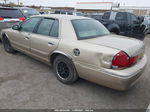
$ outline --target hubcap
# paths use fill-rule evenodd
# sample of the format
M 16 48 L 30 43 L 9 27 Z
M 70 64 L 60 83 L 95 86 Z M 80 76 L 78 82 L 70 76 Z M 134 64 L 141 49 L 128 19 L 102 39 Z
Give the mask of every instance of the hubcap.
M 57 73 L 59 77 L 63 79 L 67 79 L 69 76 L 70 72 L 68 67 L 66 63 L 64 62 L 59 62 L 57 66 Z

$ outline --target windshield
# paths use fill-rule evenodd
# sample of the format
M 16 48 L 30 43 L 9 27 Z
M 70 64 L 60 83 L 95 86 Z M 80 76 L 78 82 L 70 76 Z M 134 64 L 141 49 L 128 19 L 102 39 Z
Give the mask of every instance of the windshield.
M 110 34 L 110 32 L 99 22 L 95 20 L 91 19 L 81 19 L 77 20 L 72 20 L 72 23 L 75 30 L 77 36 L 79 40 L 84 39 L 93 38 L 106 35 Z
M 0 17 L 7 18 L 16 18 L 23 17 L 22 13 L 20 13 L 22 12 L 17 9 L 1 9 L 0 7 Z
M 40 13 L 34 9 L 22 9 L 23 12 L 26 17 L 29 17 L 35 15 L 39 15 Z

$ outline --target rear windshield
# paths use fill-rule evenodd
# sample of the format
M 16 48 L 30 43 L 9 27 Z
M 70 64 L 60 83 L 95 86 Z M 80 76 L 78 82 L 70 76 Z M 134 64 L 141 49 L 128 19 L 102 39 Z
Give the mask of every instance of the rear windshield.
M 39 15 L 40 13 L 34 9 L 22 9 L 23 14 L 27 17 L 33 16 L 34 15 Z
M 7 18 L 16 18 L 23 17 L 23 16 L 20 10 L 16 9 L 4 9 L 0 8 L 0 17 Z
M 96 20 L 90 19 L 81 19 L 77 20 L 72 20 L 72 23 L 75 30 L 77 36 L 79 40 L 84 39 L 93 38 L 106 35 L 110 34 L 110 33 L 101 23 Z

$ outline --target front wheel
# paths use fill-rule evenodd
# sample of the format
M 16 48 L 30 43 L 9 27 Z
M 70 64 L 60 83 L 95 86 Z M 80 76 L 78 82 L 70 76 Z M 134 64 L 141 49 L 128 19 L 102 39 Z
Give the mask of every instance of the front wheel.
M 56 75 L 56 76 L 58 79 L 59 80 L 63 83 L 67 84 L 71 84 L 75 82 L 78 78 L 78 76 L 75 68 L 71 60 L 64 56 L 60 55 L 61 56 L 57 56 L 54 61 L 53 66 L 54 71 Z
M 10 42 L 7 37 L 4 37 L 3 40 L 3 45 L 6 52 L 10 53 L 14 53 L 15 51 L 11 45 Z

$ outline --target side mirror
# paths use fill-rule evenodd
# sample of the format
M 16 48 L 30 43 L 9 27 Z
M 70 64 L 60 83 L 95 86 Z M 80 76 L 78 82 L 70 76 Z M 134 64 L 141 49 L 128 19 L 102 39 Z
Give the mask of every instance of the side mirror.
M 144 17 L 142 16 L 138 16 L 138 19 L 141 24 L 144 20 Z
M 14 30 L 20 30 L 20 25 L 15 25 L 11 28 Z

